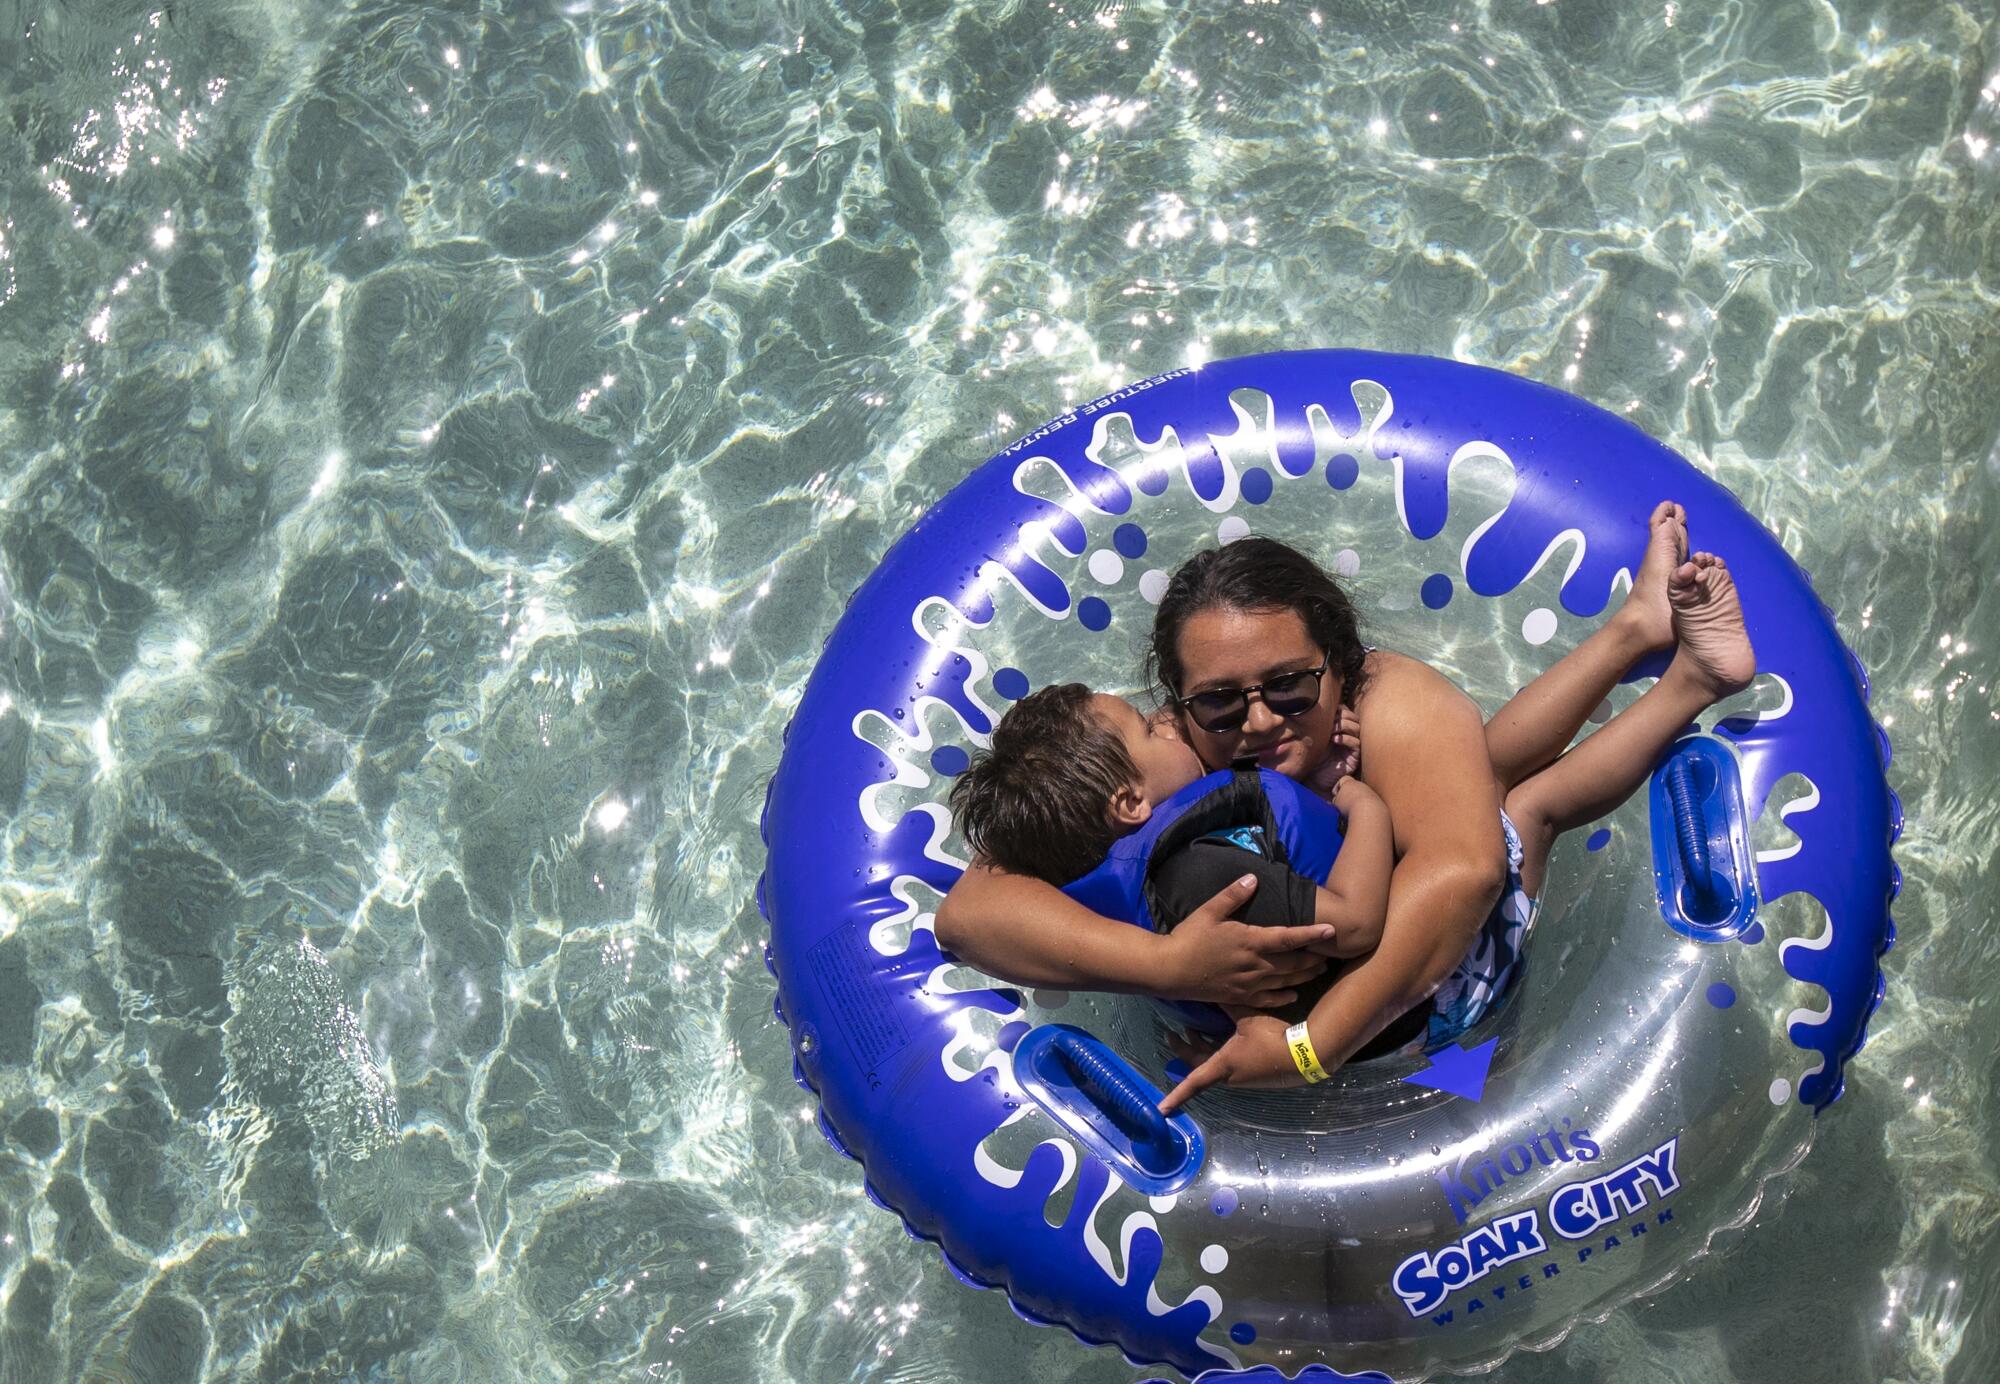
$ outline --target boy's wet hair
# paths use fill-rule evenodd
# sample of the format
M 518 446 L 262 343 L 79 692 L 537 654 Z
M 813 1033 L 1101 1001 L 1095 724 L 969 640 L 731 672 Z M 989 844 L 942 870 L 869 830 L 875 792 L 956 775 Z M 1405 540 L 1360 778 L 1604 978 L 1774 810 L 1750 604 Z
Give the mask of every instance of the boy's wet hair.
M 1040 688 L 1011 707 L 994 730 L 990 749 L 978 752 L 950 789 L 950 803 L 957 825 L 977 854 L 1004 870 L 1063 885 L 1095 869 L 1123 832 L 1111 822 L 1108 810 L 1115 793 L 1138 782 L 1140 776 L 1119 734 L 1090 710 L 1091 689 L 1077 682 Z

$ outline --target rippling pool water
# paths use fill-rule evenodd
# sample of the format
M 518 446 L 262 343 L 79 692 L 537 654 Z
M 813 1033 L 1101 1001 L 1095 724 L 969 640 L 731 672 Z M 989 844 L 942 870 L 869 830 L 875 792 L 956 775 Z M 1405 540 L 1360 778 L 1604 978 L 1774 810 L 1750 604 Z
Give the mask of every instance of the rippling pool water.
M 15 4 L 0 9 L 0 1380 L 1129 1380 L 1139 1373 L 959 1286 L 819 1139 L 774 1018 L 755 905 L 756 813 L 786 717 L 842 602 L 897 533 L 981 458 L 1064 405 L 1190 360 L 1282 346 L 1351 345 L 1455 355 L 1565 385 L 1660 435 L 1736 491 L 1808 567 L 1873 676 L 1908 820 L 1889 999 L 1810 1160 L 1737 1248 L 1665 1295 L 1507 1367 L 1509 1380 L 1990 1380 L 2000 1375 L 2000 937 L 1996 915 L 1996 436 L 2000 436 L 2000 25 L 1983 6 L 1754 2 L 1410 4 L 720 0 L 707 4 Z

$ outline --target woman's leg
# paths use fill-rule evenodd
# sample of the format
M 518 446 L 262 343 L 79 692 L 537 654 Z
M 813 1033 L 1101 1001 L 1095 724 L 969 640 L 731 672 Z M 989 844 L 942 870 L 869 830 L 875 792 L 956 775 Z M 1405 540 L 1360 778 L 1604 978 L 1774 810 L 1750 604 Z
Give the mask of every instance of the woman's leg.
M 1722 560 L 1701 552 L 1673 574 L 1670 592 L 1679 649 L 1665 674 L 1635 702 L 1555 762 L 1509 789 L 1504 804 L 1522 839 L 1522 882 L 1531 895 L 1539 893 L 1550 848 L 1561 833 L 1596 819 L 1617 807 L 1647 778 L 1667 748 L 1708 707 L 1747 686 L 1755 675 L 1755 660 L 1732 581 Z
M 1663 502 L 1653 511 L 1648 547 L 1632 589 L 1619 611 L 1574 649 L 1509 700 L 1486 725 L 1488 755 L 1503 790 L 1511 789 L 1561 756 L 1589 716 L 1636 661 L 1647 653 L 1672 646 L 1674 635 L 1668 600 L 1668 577 L 1686 560 L 1685 512 L 1674 502 Z

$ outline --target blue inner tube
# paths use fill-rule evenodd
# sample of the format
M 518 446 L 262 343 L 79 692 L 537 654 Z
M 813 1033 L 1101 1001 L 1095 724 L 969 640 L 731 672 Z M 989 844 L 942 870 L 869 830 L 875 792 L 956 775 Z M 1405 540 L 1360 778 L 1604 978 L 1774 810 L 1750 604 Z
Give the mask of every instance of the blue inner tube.
M 1624 421 L 1559 391 L 1487 369 L 1427 358 L 1326 350 L 1228 360 L 1143 381 L 1059 417 L 976 469 L 896 544 L 838 622 L 792 721 L 762 821 L 769 860 L 758 890 L 799 1082 L 818 1095 L 826 1137 L 864 1165 L 868 1190 L 973 1285 L 1004 1290 L 1021 1316 L 1186 1372 L 1305 1362 L 1405 1379 L 1490 1365 L 1670 1281 L 1724 1229 L 1748 1224 L 1768 1180 L 1799 1162 L 1881 995 L 1900 809 L 1884 778 L 1890 746 L 1867 712 L 1867 681 L 1801 569 L 1719 485 Z M 1451 1050 L 1354 1064 L 1307 1091 L 1212 1094 L 1166 1122 L 1153 1109 L 1165 1056 L 1151 1007 L 1012 990 L 957 964 L 936 945 L 930 921 L 965 860 L 944 795 L 1008 702 L 1051 680 L 1127 690 L 1165 573 L 1198 547 L 1254 530 L 1288 540 L 1345 573 L 1384 641 L 1453 672 L 1491 707 L 1594 627 L 1636 569 L 1655 500 L 1682 502 L 1694 543 L 1724 555 L 1738 583 L 1761 669 L 1757 684 L 1679 742 L 1646 793 L 1556 850 L 1517 995 Z

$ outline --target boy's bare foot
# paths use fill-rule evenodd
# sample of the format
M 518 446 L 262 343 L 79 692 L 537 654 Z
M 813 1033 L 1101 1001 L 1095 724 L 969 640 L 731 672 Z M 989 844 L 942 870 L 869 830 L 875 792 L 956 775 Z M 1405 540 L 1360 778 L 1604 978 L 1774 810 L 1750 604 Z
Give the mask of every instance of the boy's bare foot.
M 1739 598 L 1724 560 L 1710 552 L 1698 552 L 1671 572 L 1668 588 L 1673 633 L 1679 644 L 1671 669 L 1693 678 L 1719 700 L 1747 687 L 1756 674 L 1756 658 L 1744 622 Z
M 1648 651 L 1672 647 L 1676 639 L 1674 618 L 1669 599 L 1669 582 L 1676 569 L 1687 561 L 1687 535 L 1684 509 L 1673 501 L 1662 501 L 1650 515 L 1647 547 L 1632 588 L 1615 617 L 1625 623 L 1644 649 Z

